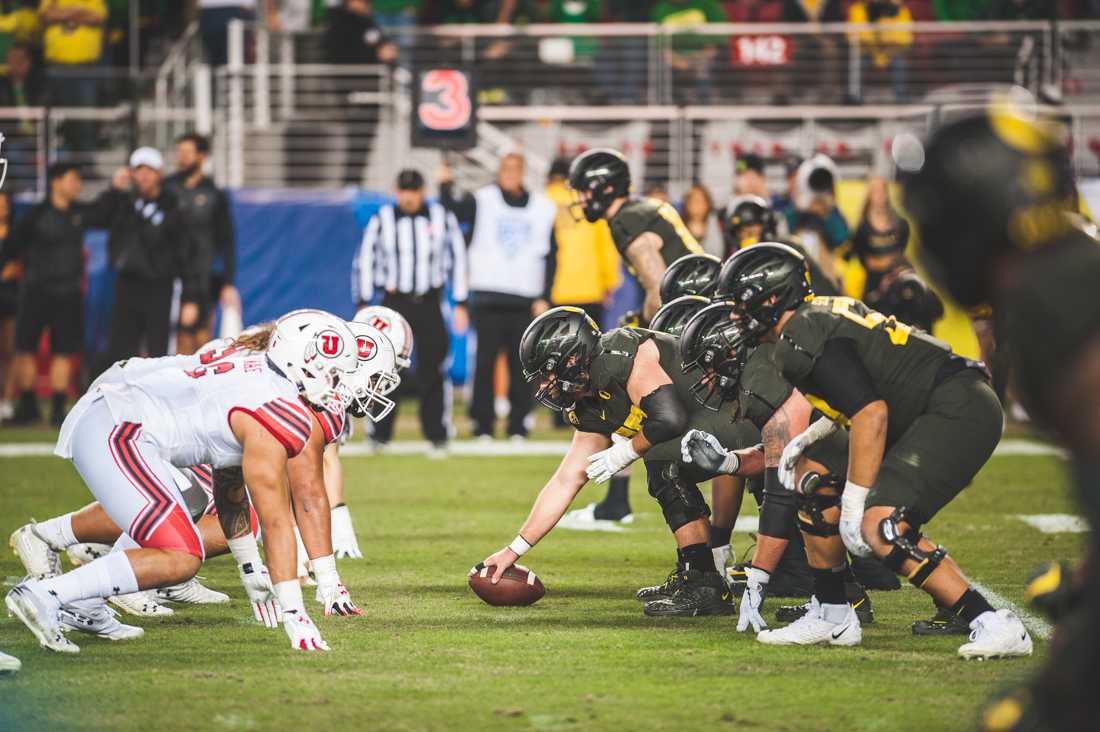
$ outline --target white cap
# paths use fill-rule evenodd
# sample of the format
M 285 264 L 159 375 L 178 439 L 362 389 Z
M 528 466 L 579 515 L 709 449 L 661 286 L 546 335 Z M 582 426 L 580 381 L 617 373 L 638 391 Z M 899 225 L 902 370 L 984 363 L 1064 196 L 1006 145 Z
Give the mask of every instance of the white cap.
M 159 172 L 163 170 L 163 156 L 157 149 L 150 147 L 140 147 L 132 152 L 129 159 L 129 167 L 134 168 L 142 166 L 147 166 Z

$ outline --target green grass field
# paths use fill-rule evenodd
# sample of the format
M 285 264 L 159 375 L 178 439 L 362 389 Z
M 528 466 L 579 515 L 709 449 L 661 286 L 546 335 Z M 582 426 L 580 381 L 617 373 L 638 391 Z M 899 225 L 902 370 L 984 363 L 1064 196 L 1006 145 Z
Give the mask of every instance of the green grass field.
M 734 631 L 735 618 L 646 619 L 633 596 L 636 587 L 662 580 L 674 558 L 670 538 L 637 470 L 631 489 L 638 523 L 620 535 L 556 530 L 525 559 L 549 587 L 546 598 L 530 608 L 499 609 L 483 605 L 465 586 L 468 567 L 509 541 L 556 462 L 553 458 L 459 458 L 434 463 L 413 455 L 346 459 L 349 501 L 366 559 L 339 561 L 340 573 L 367 615 L 358 619 L 315 617 L 333 652 L 308 655 L 292 651 L 282 630 L 268 631 L 254 623 L 229 556 L 212 560 L 201 571 L 208 584 L 235 597 L 229 606 L 178 609 L 174 618 L 136 621 L 147 629 L 144 639 L 122 644 L 74 635 L 83 650 L 75 657 L 47 653 L 15 619 L 0 621 L 0 648 L 24 660 L 20 674 L 0 678 L 0 730 L 389 729 L 536 729 L 958 730 L 972 728 L 978 706 L 991 692 L 1025 675 L 1042 656 L 1045 645 L 1037 639 L 1035 659 L 968 663 L 954 656 L 959 639 L 919 639 L 910 635 L 909 622 L 932 611 L 924 594 L 910 588 L 874 595 L 877 622 L 866 629 L 862 648 L 774 649 Z M 932 537 L 945 545 L 974 579 L 1011 601 L 1022 605 L 1022 579 L 1041 560 L 1078 555 L 1078 535 L 1041 533 L 1017 520 L 1015 514 L 1072 512 L 1056 457 L 995 457 L 972 486 L 928 528 Z M 4 537 L 30 517 L 44 518 L 73 509 L 91 499 L 72 467 L 58 458 L 0 458 L 0 533 Z M 4 543 L 0 571 L 11 585 L 22 568 Z M 603 489 L 587 487 L 576 505 L 600 498 Z M 752 540 L 739 532 L 733 542 L 740 553 Z M 768 618 L 780 601 L 767 601 Z

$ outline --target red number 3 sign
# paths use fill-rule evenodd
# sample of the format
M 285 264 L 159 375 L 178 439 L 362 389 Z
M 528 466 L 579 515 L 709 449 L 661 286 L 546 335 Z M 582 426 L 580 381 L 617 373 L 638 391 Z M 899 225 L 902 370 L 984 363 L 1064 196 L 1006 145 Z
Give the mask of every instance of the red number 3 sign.
M 422 125 L 429 129 L 439 131 L 454 131 L 465 127 L 470 123 L 473 108 L 470 96 L 469 81 L 467 75 L 461 71 L 452 69 L 435 69 L 424 74 L 421 81 L 421 101 L 418 107 L 418 116 Z

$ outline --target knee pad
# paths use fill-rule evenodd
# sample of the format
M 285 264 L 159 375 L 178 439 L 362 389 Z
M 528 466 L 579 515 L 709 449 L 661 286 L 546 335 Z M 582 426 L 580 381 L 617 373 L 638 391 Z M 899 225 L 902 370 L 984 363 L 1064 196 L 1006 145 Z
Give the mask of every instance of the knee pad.
M 911 517 L 906 507 L 897 507 L 891 515 L 883 519 L 879 525 L 879 534 L 884 541 L 892 546 L 891 550 L 883 560 L 884 564 L 896 573 L 901 574 L 904 561 L 911 559 L 919 564 L 907 577 L 908 582 L 920 589 L 948 554 L 942 546 L 937 546 L 931 553 L 922 549 L 918 545 L 923 536 L 919 529 L 919 523 Z M 903 531 L 900 527 L 900 523 L 909 523 L 909 527 Z
M 839 532 L 839 515 L 836 522 L 830 522 L 823 516 L 826 510 L 839 506 L 841 499 L 839 495 L 814 494 L 807 496 L 799 494 L 797 519 L 800 530 L 806 534 L 821 537 L 837 536 Z
M 765 492 L 765 498 L 759 514 L 759 533 L 768 536 L 780 538 L 786 538 L 791 535 L 795 523 L 798 510 L 798 502 L 793 492 L 783 490 Z
M 660 505 L 667 524 L 673 532 L 693 521 L 710 516 L 710 510 L 701 492 L 697 486 L 680 476 L 678 467 L 674 462 L 647 464 L 649 493 Z

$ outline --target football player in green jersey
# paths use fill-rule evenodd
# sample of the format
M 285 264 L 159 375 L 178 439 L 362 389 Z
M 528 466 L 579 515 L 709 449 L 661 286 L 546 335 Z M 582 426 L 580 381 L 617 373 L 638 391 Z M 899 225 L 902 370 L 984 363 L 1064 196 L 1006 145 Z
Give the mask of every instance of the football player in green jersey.
M 709 541 L 708 507 L 696 483 L 711 476 L 683 475 L 677 457 L 662 454 L 677 453 L 680 438 L 689 427 L 690 378 L 681 370 L 674 337 L 642 329 L 619 328 L 602 335 L 593 321 L 577 308 L 559 307 L 546 312 L 530 324 L 522 339 L 520 357 L 529 381 L 536 383 L 536 399 L 551 409 L 564 411 L 567 420 L 576 430 L 571 446 L 555 472 L 536 499 L 529 516 L 511 544 L 485 559 L 485 565 L 494 567 L 494 581 L 554 527 L 586 481 L 603 482 L 639 458 L 645 458 L 649 493 L 657 500 L 677 542 L 681 571 L 672 595 L 646 604 L 647 615 L 731 615 L 734 611 L 730 591 L 715 565 Z M 759 436 L 745 423 L 733 427 L 745 434 L 725 438 L 742 445 L 754 445 Z
M 933 544 L 920 530 L 967 485 L 993 452 L 1001 436 L 1004 416 L 982 365 L 956 356 L 946 344 L 886 317 L 849 298 L 815 298 L 804 257 L 786 245 L 767 242 L 734 254 L 727 290 L 736 307 L 739 325 L 759 340 L 776 344 L 771 358 L 783 376 L 823 413 L 849 429 L 849 458 L 838 528 L 845 547 L 859 556 L 876 555 L 895 571 L 971 624 L 971 640 L 959 647 L 959 656 L 984 658 L 1030 655 L 1033 643 L 1020 620 L 1008 609 L 995 610 L 978 590 L 970 585 L 943 547 Z M 850 616 L 839 603 L 821 602 L 820 609 L 785 628 L 760 634 L 760 640 L 771 643 L 837 643 L 854 631 Z M 795 440 L 803 450 L 811 440 Z
M 569 174 L 569 185 L 577 199 L 576 205 L 588 221 L 607 220 L 617 249 L 626 260 L 645 292 L 641 323 L 647 324 L 661 305 L 659 287 L 666 268 L 683 255 L 704 253 L 702 247 L 688 229 L 673 205 L 656 199 L 631 197 L 631 174 L 625 158 L 618 152 L 610 149 L 592 149 L 573 159 Z
M 1100 696 L 1095 693 L 1100 666 L 1100 523 L 1100 312 L 1095 299 L 1100 276 L 1100 246 L 1094 226 L 1078 214 L 1080 207 L 1067 148 L 1065 130 L 1048 121 L 1001 104 L 941 127 L 922 148 L 921 165 L 904 180 L 904 200 L 922 240 L 921 256 L 931 276 L 963 306 L 990 305 L 1004 327 L 1016 390 L 1032 417 L 1070 448 L 1073 481 L 1083 510 L 1093 529 L 1086 559 L 1075 573 L 1057 563 L 1037 575 L 1026 591 L 1033 602 L 1048 610 L 1058 622 L 1045 665 L 1028 685 L 1005 696 L 985 710 L 982 729 L 999 731 L 1095 729 L 1100 713 Z

